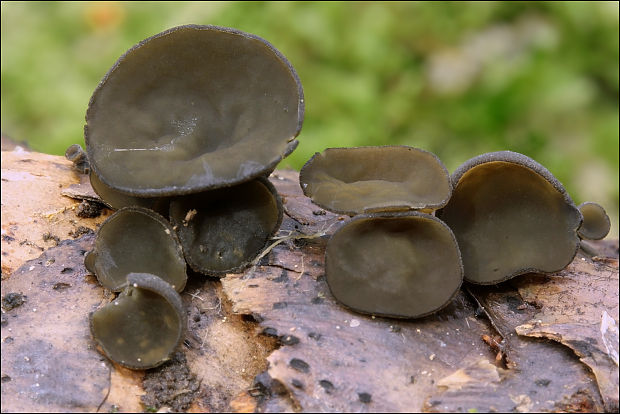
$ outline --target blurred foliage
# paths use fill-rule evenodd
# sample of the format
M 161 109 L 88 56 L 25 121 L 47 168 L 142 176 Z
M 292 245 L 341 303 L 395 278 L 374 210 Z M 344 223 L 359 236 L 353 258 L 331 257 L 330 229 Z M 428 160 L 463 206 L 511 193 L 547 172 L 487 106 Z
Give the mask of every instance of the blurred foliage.
M 508 149 L 526 154 L 543 164 L 564 183 L 577 203 L 587 200 L 600 202 L 613 216 L 613 232 L 617 238 L 618 194 L 618 153 L 619 31 L 617 2 L 413 2 L 268 2 L 157 2 L 2 2 L 2 131 L 17 140 L 25 140 L 35 150 L 61 155 L 71 143 L 83 143 L 84 115 L 92 90 L 118 57 L 134 44 L 169 27 L 190 23 L 233 27 L 266 38 L 290 60 L 300 76 L 306 97 L 306 115 L 298 149 L 279 166 L 299 169 L 314 152 L 336 146 L 406 144 L 435 152 L 451 171 L 467 159 L 484 152 Z

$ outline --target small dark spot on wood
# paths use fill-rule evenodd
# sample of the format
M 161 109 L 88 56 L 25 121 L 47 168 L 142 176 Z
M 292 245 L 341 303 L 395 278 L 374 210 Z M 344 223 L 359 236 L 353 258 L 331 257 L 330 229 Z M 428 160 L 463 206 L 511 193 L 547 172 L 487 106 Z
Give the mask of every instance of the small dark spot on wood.
M 289 346 L 298 344 L 300 341 L 298 337 L 291 335 L 287 335 L 280 337 L 280 341 L 283 345 L 287 345 Z
M 95 232 L 91 229 L 84 226 L 79 226 L 79 227 L 69 233 L 69 235 L 76 239 L 81 236 L 85 234 L 90 234 Z
M 9 242 L 15 241 L 15 238 L 14 238 L 10 236 L 5 234 L 5 235 L 0 236 L 2 237 L 2 240 Z
M 273 279 L 271 280 L 276 283 L 280 283 L 288 281 L 288 274 L 287 270 L 283 269 L 282 270 L 280 274 L 277 278 Z
M 274 378 L 271 382 L 270 387 L 271 391 L 276 395 L 284 395 L 288 394 L 288 390 L 286 388 L 279 380 L 275 379 Z
M 26 302 L 27 296 L 20 293 L 11 292 L 7 294 L 3 297 L 1 301 L 3 309 L 7 311 L 13 309 L 22 305 Z
M 335 388 L 333 384 L 330 381 L 326 380 L 320 380 L 319 383 L 320 386 L 324 389 L 327 394 L 332 394 Z
M 84 199 L 77 208 L 76 215 L 81 218 L 94 218 L 100 216 L 102 211 L 104 207 L 102 204 Z
M 396 325 L 390 325 L 389 328 L 391 332 L 396 333 L 401 332 L 401 327 Z
M 414 375 L 411 375 L 409 381 L 410 384 L 415 384 L 416 379 Z
M 247 288 L 257 288 L 260 286 L 256 284 L 252 284 L 247 286 L 249 287 Z
M 262 334 L 267 336 L 276 337 L 278 336 L 277 330 L 276 329 L 271 327 L 266 327 L 262 332 Z
M 63 274 L 65 274 L 73 271 L 74 269 L 70 267 L 64 267 L 61 271 L 60 273 Z
M 310 368 L 309 364 L 302 360 L 297 358 L 293 358 L 289 363 L 290 366 L 297 371 L 304 373 L 308 373 Z
M 371 394 L 364 392 L 360 393 L 358 393 L 359 400 L 363 403 L 370 403 L 371 401 Z
M 311 301 L 312 304 L 319 304 L 323 303 L 323 298 L 316 296 L 318 297 L 314 297 Z
M 273 309 L 282 309 L 287 307 L 287 303 L 285 302 L 275 302 L 273 305 Z
M 61 282 L 57 282 L 59 283 L 55 283 L 52 288 L 57 291 L 64 290 L 70 287 L 71 287 L 71 285 L 67 283 Z
M 317 216 L 326 215 L 326 211 L 324 210 L 320 210 L 320 209 L 318 210 L 314 210 L 312 213 L 312 214 Z
M 43 241 L 47 242 L 49 241 L 53 242 L 56 247 L 60 241 L 60 239 L 58 236 L 54 235 L 49 232 L 47 232 L 42 235 L 42 237 Z
M 7 344 L 9 344 L 13 342 L 14 341 L 13 337 L 9 336 L 7 336 L 7 337 L 3 339 L 3 342 Z
M 310 332 L 309 334 L 308 332 L 308 337 L 309 337 L 313 339 L 318 341 L 321 337 L 322 335 L 319 333 L 314 332 Z
M 547 387 L 550 384 L 551 380 L 547 379 L 537 379 L 536 381 L 535 379 L 535 384 L 539 386 Z
M 302 389 L 304 388 L 304 385 L 300 380 L 296 379 L 292 379 L 291 383 L 295 388 Z
M 8 375 L 4 374 L 2 374 L 0 381 L 3 383 L 11 381 L 12 378 Z

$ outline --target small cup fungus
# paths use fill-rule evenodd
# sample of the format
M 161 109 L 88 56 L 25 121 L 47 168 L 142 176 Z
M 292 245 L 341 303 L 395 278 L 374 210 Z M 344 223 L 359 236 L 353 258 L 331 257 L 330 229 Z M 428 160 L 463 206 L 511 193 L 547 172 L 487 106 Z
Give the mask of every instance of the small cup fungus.
M 459 290 L 463 279 L 463 268 L 459 250 L 453 233 L 442 221 L 431 215 L 418 212 L 402 212 L 361 215 L 355 217 L 332 235 L 326 249 L 326 278 L 330 289 L 335 298 L 349 308 L 362 313 L 403 318 L 417 318 L 433 313 L 447 305 Z
M 336 213 L 352 215 L 377 211 L 392 211 L 421 210 L 429 212 L 445 205 L 450 197 L 451 191 L 449 173 L 441 161 L 433 154 L 427 151 L 406 146 L 373 146 L 350 148 L 329 148 L 313 156 L 300 171 L 300 183 L 305 195 L 312 198 L 313 202 L 319 206 Z
M 91 167 L 101 181 L 114 190 L 134 196 L 147 197 L 188 194 L 238 184 L 270 173 L 281 159 L 290 154 L 298 144 L 296 138 L 303 122 L 304 106 L 303 91 L 296 72 L 284 56 L 263 38 L 233 29 L 213 26 L 187 25 L 170 29 L 144 40 L 123 54 L 105 76 L 92 95 L 86 115 L 85 140 Z
M 119 291 L 125 286 L 127 274 L 135 272 L 140 273 L 150 273 L 158 276 L 170 284 L 179 292 L 183 290 L 187 281 L 186 267 L 181 246 L 170 224 L 163 217 L 151 210 L 139 207 L 126 207 L 118 211 L 107 219 L 101 226 L 98 232 L 94 249 L 86 256 L 85 263 L 87 269 L 95 274 L 102 285 L 113 291 Z
M 123 292 L 112 302 L 90 314 L 90 326 L 92 335 L 109 358 L 122 365 L 132 369 L 145 369 L 155 367 L 166 361 L 180 342 L 186 323 L 181 297 L 170 285 L 155 275 L 144 273 L 131 273 L 127 276 Z
M 263 177 L 239 185 L 176 198 L 170 202 L 170 219 L 180 239 L 187 262 L 194 270 L 208 275 L 217 276 L 227 273 L 239 271 L 249 264 L 268 243 L 269 239 L 277 232 L 283 218 L 283 209 L 281 200 L 275 189 L 268 179 Z
M 494 284 L 528 272 L 552 272 L 561 270 L 572 261 L 579 247 L 577 232 L 582 222 L 581 214 L 559 181 L 544 167 L 525 155 L 508 151 L 503 151 L 480 155 L 468 160 L 452 174 L 453 193 L 449 202 L 437 215 L 450 226 L 455 235 L 462 254 L 466 281 L 479 284 Z
M 580 237 L 583 239 L 595 240 L 599 240 L 605 237 L 609 233 L 611 226 L 610 220 L 604 208 L 598 204 L 593 202 L 584 202 L 578 206 L 579 209 L 583 217 L 583 222 L 578 232 Z

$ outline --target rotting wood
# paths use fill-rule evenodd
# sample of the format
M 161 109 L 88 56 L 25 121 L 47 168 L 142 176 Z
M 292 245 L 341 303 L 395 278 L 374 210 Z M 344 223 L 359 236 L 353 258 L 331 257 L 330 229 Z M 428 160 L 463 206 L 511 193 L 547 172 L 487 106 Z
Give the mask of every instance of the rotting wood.
M 493 287 L 469 289 L 486 311 L 480 311 L 469 293 L 461 292 L 450 306 L 433 316 L 411 321 L 374 318 L 350 312 L 332 299 L 324 279 L 323 258 L 327 238 L 348 218 L 334 215 L 317 207 L 303 196 L 294 171 L 276 171 L 270 178 L 284 199 L 286 214 L 279 236 L 288 236 L 248 271 L 218 280 L 192 274 L 182 296 L 188 312 L 188 332 L 180 351 L 186 355 L 187 365 L 201 383 L 188 411 L 389 411 L 492 411 L 602 411 L 610 406 L 607 388 L 601 387 L 601 376 L 590 371 L 599 369 L 582 356 L 583 364 L 573 350 L 555 341 L 527 336 L 551 335 L 580 315 L 549 312 L 556 306 L 547 289 L 576 291 L 584 281 L 596 277 L 597 291 L 604 296 L 600 302 L 616 304 L 606 311 L 617 327 L 617 262 L 580 256 L 567 270 L 551 276 L 530 275 Z M 60 239 L 39 245 L 44 251 L 25 244 L 13 248 L 12 241 L 2 240 L 3 268 L 2 295 L 21 291 L 28 296 L 26 304 L 3 313 L 2 342 L 2 411 L 135 411 L 145 409 L 141 402 L 144 371 L 128 371 L 112 364 L 95 350 L 87 328 L 88 312 L 112 299 L 85 270 L 79 253 L 92 247 L 92 234 L 74 240 L 67 234 L 83 226 L 96 229 L 96 220 L 77 218 L 73 209 L 66 209 L 40 228 L 32 226 L 32 214 L 4 220 L 28 189 L 22 185 L 4 186 L 8 158 L 43 187 L 42 196 L 76 205 L 75 201 L 61 195 L 62 190 L 89 191 L 87 184 L 80 190 L 78 177 L 65 159 L 36 153 L 3 155 L 2 220 L 3 237 L 17 223 L 27 241 L 48 232 Z M 81 385 L 79 397 L 39 380 L 41 373 L 65 374 Z M 591 345 L 598 348 L 595 363 L 614 354 L 600 347 L 614 343 L 612 324 L 607 318 L 606 338 Z M 41 356 L 48 365 L 27 370 L 20 348 Z M 545 320 L 546 331 L 528 329 L 536 320 Z M 617 365 L 600 365 L 602 371 L 617 375 Z M 328 230 L 326 236 L 298 239 L 293 236 L 316 234 Z M 86 380 L 77 374 L 94 370 L 95 376 Z M 73 371 L 61 369 L 69 357 Z M 66 323 L 54 325 L 59 314 Z M 67 225 L 67 230 L 58 231 L 59 222 Z M 26 165 L 36 165 L 36 171 L 28 172 Z M 45 172 L 46 167 L 58 172 L 58 176 Z M 594 274 L 583 272 L 582 263 Z M 41 338 L 53 343 L 46 348 Z M 38 383 L 46 392 L 32 388 Z M 539 283 L 550 278 L 554 284 Z M 20 157 L 36 160 L 21 162 Z M 608 277 L 610 268 L 616 279 Z

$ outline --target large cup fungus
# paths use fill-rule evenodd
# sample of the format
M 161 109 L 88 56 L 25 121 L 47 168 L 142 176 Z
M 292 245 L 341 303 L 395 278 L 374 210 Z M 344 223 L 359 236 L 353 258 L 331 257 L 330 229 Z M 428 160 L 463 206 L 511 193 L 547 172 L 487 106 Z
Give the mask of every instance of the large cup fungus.
M 86 257 L 85 262 L 87 269 L 95 274 L 102 285 L 113 291 L 120 291 L 126 284 L 126 278 L 128 273 L 150 273 L 158 276 L 170 284 L 179 292 L 183 290 L 187 281 L 186 267 L 181 246 L 169 222 L 158 214 L 151 210 L 139 207 L 128 207 L 119 210 L 105 221 L 101 226 L 98 232 L 94 248 Z
M 90 314 L 90 326 L 92 335 L 109 358 L 122 365 L 132 369 L 143 369 L 155 367 L 166 361 L 180 342 L 186 323 L 186 319 L 181 298 L 174 288 L 157 276 L 145 273 L 129 273 L 123 292 L 112 302 Z
M 351 309 L 363 313 L 403 318 L 415 318 L 430 314 L 446 306 L 456 294 L 463 280 L 463 270 L 459 250 L 454 235 L 446 225 L 434 216 L 418 212 L 358 215 L 332 235 L 326 249 L 326 276 L 329 287 L 335 298 Z
M 283 217 L 283 209 L 281 200 L 272 184 L 265 178 L 260 178 L 239 185 L 176 198 L 170 202 L 170 217 L 180 239 L 188 263 L 194 270 L 208 275 L 219 276 L 227 273 L 239 271 L 249 264 L 260 252 L 279 228 Z
M 543 166 L 525 155 L 508 151 L 502 151 L 477 156 L 465 162 L 452 175 L 453 193 L 449 202 L 439 213 L 440 218 L 449 225 L 455 235 L 462 254 L 466 281 L 479 284 L 493 284 L 529 272 L 553 272 L 561 270 L 572 261 L 579 247 L 579 238 L 577 233 L 582 221 L 581 214 L 559 181 Z
M 351 215 L 375 211 L 434 210 L 445 205 L 450 197 L 451 189 L 448 171 L 440 160 L 430 152 L 406 146 L 371 146 L 352 148 L 329 148 L 313 156 L 300 171 L 300 183 L 305 195 L 312 198 L 313 202 L 323 208 L 338 213 Z
M 85 140 L 91 166 L 101 181 L 113 189 L 133 196 L 148 197 L 186 194 L 238 184 L 270 173 L 281 159 L 290 154 L 297 146 L 296 138 L 301 128 L 304 111 L 303 90 L 295 71 L 283 55 L 262 38 L 233 29 L 213 26 L 186 25 L 170 29 L 144 40 L 126 52 L 107 73 L 92 95 L 86 115 Z

